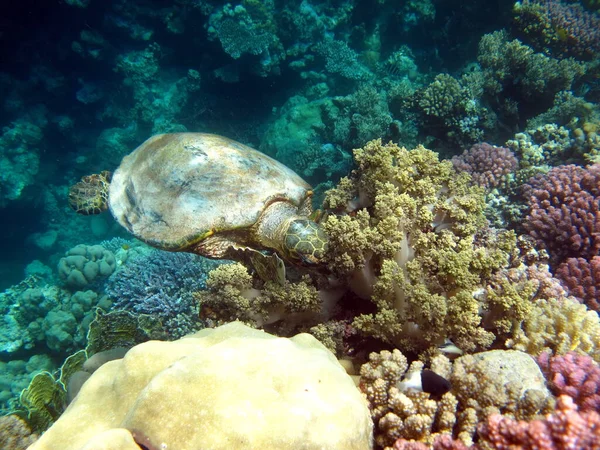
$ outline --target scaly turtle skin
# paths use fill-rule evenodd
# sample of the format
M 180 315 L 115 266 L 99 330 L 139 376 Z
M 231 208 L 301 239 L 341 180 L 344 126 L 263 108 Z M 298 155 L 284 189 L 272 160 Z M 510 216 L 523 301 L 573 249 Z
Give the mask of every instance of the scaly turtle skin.
M 200 133 L 177 133 L 153 136 L 124 158 L 111 178 L 109 172 L 85 177 L 70 189 L 69 202 L 74 210 L 82 214 L 98 214 L 108 207 L 117 221 L 139 239 L 151 245 L 165 250 L 190 252 L 213 258 L 239 259 L 240 249 L 273 250 L 290 263 L 304 265 L 318 264 L 322 259 L 329 240 L 320 226 L 310 219 L 312 190 L 309 185 L 290 169 L 264 154 L 235 141 L 216 135 Z

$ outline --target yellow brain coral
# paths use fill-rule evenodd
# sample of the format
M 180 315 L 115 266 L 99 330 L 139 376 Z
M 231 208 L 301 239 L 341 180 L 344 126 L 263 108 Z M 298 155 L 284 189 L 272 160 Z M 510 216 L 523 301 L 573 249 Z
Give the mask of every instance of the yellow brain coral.
M 237 321 L 214 329 L 207 329 L 173 342 L 150 341 L 132 348 L 124 358 L 107 363 L 95 372 L 63 415 L 30 449 L 35 450 L 118 449 L 139 449 L 138 444 L 150 449 L 297 449 L 367 450 L 372 448 L 372 423 L 366 402 L 349 376 L 331 353 L 310 335 L 301 334 L 289 339 L 276 337 L 248 327 Z

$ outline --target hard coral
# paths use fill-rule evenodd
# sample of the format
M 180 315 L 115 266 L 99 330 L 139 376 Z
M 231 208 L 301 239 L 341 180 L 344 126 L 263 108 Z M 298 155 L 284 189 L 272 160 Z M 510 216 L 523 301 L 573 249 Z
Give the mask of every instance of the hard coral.
M 478 424 L 492 414 L 499 412 L 525 418 L 532 418 L 541 411 L 547 411 L 554 405 L 545 387 L 545 380 L 534 359 L 525 353 L 512 351 L 493 351 L 464 356 L 451 363 L 447 358 L 437 357 L 432 360 L 431 370 L 450 380 L 450 391 L 440 395 L 431 395 L 423 390 L 423 362 L 413 362 L 409 367 L 406 357 L 398 350 L 370 353 L 368 362 L 361 367 L 360 389 L 366 394 L 375 426 L 376 443 L 382 447 L 391 446 L 395 449 L 421 449 L 418 443 L 432 445 L 434 449 L 465 448 L 473 442 Z M 452 441 L 452 436 L 459 437 L 457 441 Z
M 0 447 L 4 450 L 24 450 L 34 443 L 38 436 L 32 433 L 23 419 L 15 415 L 8 415 L 0 417 Z
M 460 347 L 467 350 L 490 345 L 495 336 L 481 327 L 481 305 L 473 295 L 494 272 L 508 263 L 508 256 L 515 244 L 514 234 L 491 232 L 489 239 L 476 239 L 477 231 L 485 228 L 483 190 L 471 185 L 468 174 L 456 174 L 449 161 L 439 161 L 436 154 L 422 147 L 409 151 L 391 143 L 385 145 L 377 139 L 354 151 L 358 169 L 327 195 L 325 205 L 343 207 L 342 199 L 352 198 L 344 208 L 353 214 L 339 217 L 331 216 L 323 224 L 331 239 L 328 265 L 337 276 L 349 279 L 350 286 L 359 296 L 371 299 L 378 310 L 373 314 L 364 314 L 355 319 L 354 326 L 362 332 L 387 341 L 404 349 L 420 351 L 431 350 L 449 337 Z
M 539 245 L 548 250 L 553 264 L 557 265 L 569 257 L 582 257 L 587 259 L 597 255 L 600 250 L 600 236 L 597 231 L 600 227 L 600 164 L 595 164 L 586 168 L 570 165 L 555 167 L 544 176 L 530 180 L 529 197 L 530 210 L 523 225 L 532 237 L 536 239 Z
M 580 412 L 571 398 L 567 396 L 559 396 L 555 413 L 546 416 L 544 420 L 522 421 L 517 421 L 509 417 L 496 414 L 491 416 L 479 429 L 481 440 L 479 447 L 484 450 L 507 450 L 517 448 L 525 450 L 532 450 L 536 449 L 553 450 L 600 449 L 600 415 L 595 411 Z
M 600 366 L 588 355 L 571 352 L 564 355 L 551 356 L 549 352 L 544 352 L 538 358 L 538 362 L 545 373 L 553 392 L 557 395 L 567 395 L 572 398 L 581 411 L 600 411 Z
M 85 448 L 118 448 L 181 449 L 185 448 L 238 449 L 308 449 L 371 450 L 372 424 L 366 403 L 351 378 L 333 355 L 311 336 L 302 333 L 292 338 L 279 338 L 235 322 L 215 329 L 207 329 L 174 342 L 151 341 L 134 347 L 121 359 L 105 363 L 88 379 L 68 409 L 52 427 L 32 446 L 31 450 L 73 450 Z
M 197 306 L 192 295 L 196 291 L 205 287 L 205 283 L 208 271 L 215 267 L 217 263 L 193 254 L 183 253 L 175 253 L 158 250 L 153 250 L 148 253 L 129 261 L 126 266 L 114 273 L 107 282 L 105 291 L 113 301 L 113 309 L 120 309 L 140 314 L 153 314 L 162 320 L 169 333 L 175 337 L 180 337 L 201 327 L 201 323 L 197 320 Z
M 600 256 L 593 256 L 589 261 L 583 258 L 567 258 L 556 270 L 556 276 L 564 285 L 568 289 L 569 293 L 577 298 L 585 304 L 591 309 L 600 312 Z
M 556 354 L 564 354 L 570 351 L 576 351 L 589 354 L 596 362 L 600 361 L 600 320 L 597 313 L 589 310 L 572 297 L 554 298 L 536 300 L 532 311 L 523 322 L 512 338 L 506 341 L 505 346 L 520 350 L 536 356 L 547 349 Z
M 516 158 L 513 152 L 507 148 L 503 147 L 499 147 L 486 143 L 479 143 L 464 151 L 460 156 L 456 156 L 452 158 L 452 162 L 455 169 L 460 172 L 466 172 L 470 174 L 474 182 L 483 187 L 489 189 L 500 186 L 504 182 L 510 173 L 516 170 L 518 163 Z
M 515 21 L 517 28 L 541 50 L 549 48 L 556 51 L 559 55 L 569 55 L 584 59 L 590 59 L 600 53 L 600 19 L 597 14 L 588 11 L 578 3 L 569 3 L 558 0 L 525 0 L 516 4 L 514 10 L 516 14 Z

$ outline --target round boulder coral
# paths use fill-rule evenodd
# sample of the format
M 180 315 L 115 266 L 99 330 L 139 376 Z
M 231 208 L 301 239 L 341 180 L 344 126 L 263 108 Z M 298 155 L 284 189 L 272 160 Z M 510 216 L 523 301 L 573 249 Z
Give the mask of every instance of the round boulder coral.
M 68 287 L 78 289 L 83 288 L 100 279 L 105 278 L 112 274 L 116 267 L 116 261 L 113 253 L 98 245 L 89 246 L 81 244 L 69 250 L 59 262 L 58 267 L 58 272 L 61 279 L 65 282 Z
M 121 359 L 106 363 L 91 376 L 68 409 L 30 450 L 67 450 L 99 448 L 134 448 L 130 438 L 143 448 L 176 450 L 191 449 L 312 449 L 367 450 L 372 448 L 372 424 L 368 408 L 352 379 L 329 351 L 310 335 L 301 334 L 291 338 L 279 338 L 248 327 L 237 321 L 214 329 L 207 329 L 173 342 L 151 341 L 134 347 Z

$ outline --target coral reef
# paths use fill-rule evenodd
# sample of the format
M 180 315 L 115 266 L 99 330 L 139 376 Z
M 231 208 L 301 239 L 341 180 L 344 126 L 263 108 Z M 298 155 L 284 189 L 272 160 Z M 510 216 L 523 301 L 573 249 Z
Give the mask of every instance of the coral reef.
M 292 447 L 352 447 L 351 443 L 330 441 L 339 435 L 365 439 L 355 446 L 368 449 L 371 423 L 365 406 L 332 356 L 305 334 L 286 341 L 244 328 L 243 336 L 216 342 L 214 331 L 202 330 L 202 338 L 136 345 L 149 340 L 172 341 L 202 328 L 237 320 L 282 337 L 307 331 L 337 355 L 353 378 L 369 354 L 375 351 L 362 370 L 361 387 L 369 400 L 377 445 L 388 449 L 598 448 L 598 366 L 600 355 L 598 210 L 600 182 L 600 2 L 596 0 L 449 1 L 251 0 L 180 0 L 173 2 L 67 0 L 6 7 L 0 25 L 3 44 L 0 48 L 0 205 L 3 215 L 0 309 L 0 411 L 18 413 L 36 433 L 52 423 L 70 423 L 67 433 L 52 431 L 37 444 L 42 448 L 58 434 L 69 443 L 49 444 L 53 448 L 112 445 L 119 448 L 187 447 L 208 436 L 209 417 L 218 391 L 230 390 L 225 411 L 213 431 L 231 440 L 222 446 L 243 448 L 260 428 L 240 406 L 279 405 L 269 395 L 284 392 L 289 380 L 298 380 L 298 391 L 289 404 L 295 415 L 281 429 L 267 422 L 268 430 Z M 289 166 L 313 186 L 314 216 L 330 235 L 330 248 L 324 263 L 312 268 L 286 267 L 287 280 L 266 281 L 248 266 L 212 263 L 191 255 L 153 251 L 136 241 L 100 241 L 123 235 L 107 214 L 76 218 L 66 203 L 68 188 L 85 174 L 115 169 L 124 156 L 152 134 L 188 130 L 221 134 L 261 150 Z M 307 374 L 319 362 L 263 349 L 274 341 L 295 347 L 306 342 L 334 368 L 341 382 L 329 389 L 329 377 L 307 386 Z M 102 365 L 84 385 L 71 409 L 58 419 L 89 373 L 68 377 L 93 361 L 135 346 L 127 357 Z M 333 408 L 358 420 L 342 424 L 323 416 L 297 414 L 307 396 L 321 415 Z M 29 439 L 14 415 L 0 426 L 16 431 L 1 447 L 24 446 Z M 112 415 L 121 417 L 84 437 L 85 425 Z M 125 197 L 134 198 L 147 183 L 146 177 L 124 188 Z M 328 396 L 343 382 L 352 405 Z M 174 219 L 166 209 L 148 220 L 154 224 Z M 252 341 L 259 348 L 239 358 L 237 350 Z M 198 381 L 202 370 L 217 366 L 213 379 Z M 210 213 L 205 207 L 187 218 L 193 224 Z M 275 380 L 264 392 L 247 382 Z M 167 391 L 148 403 L 154 385 Z M 212 232 L 228 206 L 219 207 Z M 289 419 L 279 410 L 272 414 L 280 423 Z M 99 211 L 100 203 L 74 205 Z M 282 446 L 259 440 L 254 447 Z M 124 384 L 138 386 L 132 396 Z M 205 398 L 209 408 L 193 403 Z M 61 370 L 56 365 L 70 353 Z
M 32 446 L 30 450 L 77 449 L 85 445 L 107 445 L 125 441 L 119 448 L 135 448 L 142 445 L 148 448 L 181 448 L 186 447 L 224 449 L 235 443 L 236 448 L 318 448 L 367 450 L 371 448 L 372 425 L 366 404 L 351 379 L 332 354 L 313 338 L 305 334 L 289 339 L 275 337 L 235 322 L 215 329 L 205 330 L 174 342 L 150 342 L 134 347 L 121 359 L 106 363 L 89 378 L 70 407 L 52 427 Z M 165 409 L 178 412 L 178 420 L 160 413 Z

